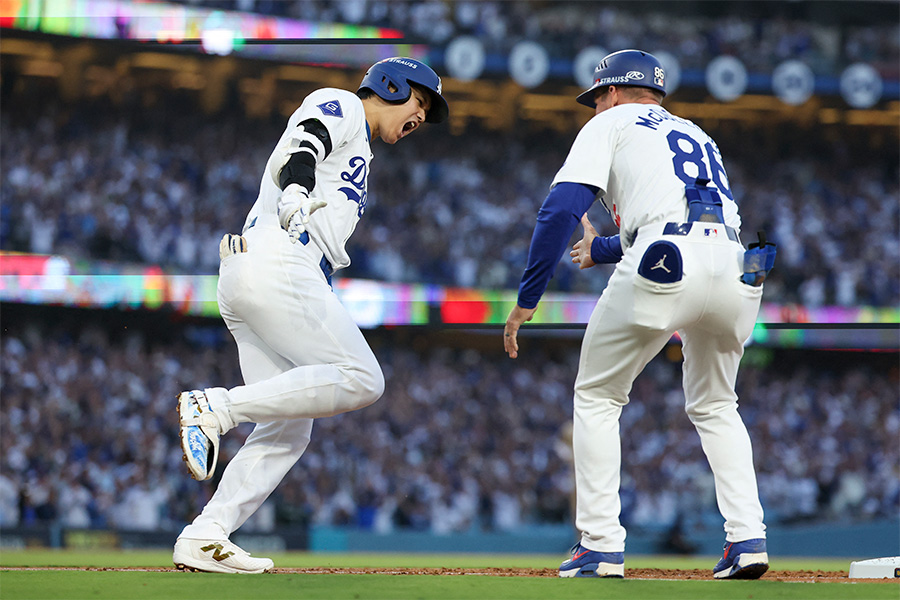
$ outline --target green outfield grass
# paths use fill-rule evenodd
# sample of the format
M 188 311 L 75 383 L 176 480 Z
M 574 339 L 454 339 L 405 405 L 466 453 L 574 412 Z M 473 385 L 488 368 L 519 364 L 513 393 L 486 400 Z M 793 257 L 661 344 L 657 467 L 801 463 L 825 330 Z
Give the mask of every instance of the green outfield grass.
M 371 599 L 460 599 L 467 600 L 506 599 L 604 598 L 613 599 L 785 599 L 875 599 L 900 597 L 898 586 L 891 583 L 802 583 L 771 581 L 684 581 L 603 580 L 562 580 L 558 578 L 365 574 L 300 574 L 282 573 L 254 576 L 238 576 L 169 572 L 73 570 L 51 571 L 18 571 L 2 570 L 9 567 L 90 567 L 94 568 L 171 567 L 170 551 L 115 551 L 27 550 L 0 552 L 0 597 L 4 600 L 33 599 L 194 599 L 286 598 Z M 495 555 L 357 554 L 285 553 L 271 556 L 280 568 L 427 568 L 432 567 L 467 568 L 503 567 L 516 568 L 553 568 L 562 558 L 554 555 Z M 710 569 L 716 557 L 656 557 L 628 556 L 627 568 Z M 848 571 L 850 560 L 821 559 L 773 559 L 772 570 Z

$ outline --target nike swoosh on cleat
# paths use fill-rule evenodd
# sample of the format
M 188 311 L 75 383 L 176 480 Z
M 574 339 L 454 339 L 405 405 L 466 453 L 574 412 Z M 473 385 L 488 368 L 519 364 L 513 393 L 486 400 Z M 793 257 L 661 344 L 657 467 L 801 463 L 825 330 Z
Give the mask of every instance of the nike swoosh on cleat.
M 575 561 L 576 560 L 582 556 L 586 554 L 591 551 L 586 550 L 572 557 L 571 561 Z

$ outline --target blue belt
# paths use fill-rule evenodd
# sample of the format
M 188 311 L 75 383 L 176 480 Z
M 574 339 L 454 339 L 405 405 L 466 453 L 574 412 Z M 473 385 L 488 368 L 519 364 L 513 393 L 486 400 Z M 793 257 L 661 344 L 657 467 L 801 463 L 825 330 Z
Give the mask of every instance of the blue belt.
M 699 224 L 699 226 L 703 226 L 707 223 L 703 222 L 695 221 L 697 222 L 679 223 L 670 222 L 665 225 L 663 232 L 663 235 L 678 235 L 683 236 L 687 235 L 695 224 Z M 726 233 L 729 239 L 740 244 L 741 242 L 737 231 L 733 228 L 726 225 L 725 227 Z

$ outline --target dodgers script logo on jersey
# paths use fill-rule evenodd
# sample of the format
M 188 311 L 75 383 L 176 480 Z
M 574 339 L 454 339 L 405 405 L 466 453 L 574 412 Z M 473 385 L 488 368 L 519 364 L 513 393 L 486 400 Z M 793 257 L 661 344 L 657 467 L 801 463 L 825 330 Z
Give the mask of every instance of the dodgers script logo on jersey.
M 317 105 L 324 115 L 330 116 L 334 116 L 339 118 L 343 117 L 341 106 L 337 100 L 327 102 Z
M 348 187 L 343 187 L 338 189 L 346 195 L 348 200 L 355 202 L 359 205 L 358 214 L 360 218 L 363 216 L 366 206 L 367 200 L 367 192 L 366 188 L 367 180 L 367 163 L 362 157 L 356 156 L 349 160 L 349 166 L 353 171 L 345 171 L 341 173 L 341 179 L 352 184 L 354 188 Z

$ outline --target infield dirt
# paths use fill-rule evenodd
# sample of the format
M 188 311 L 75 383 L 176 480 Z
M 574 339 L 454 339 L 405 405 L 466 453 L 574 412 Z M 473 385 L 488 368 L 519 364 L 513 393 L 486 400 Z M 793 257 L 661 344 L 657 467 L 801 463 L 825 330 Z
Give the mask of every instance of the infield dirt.
M 312 568 L 275 568 L 273 574 L 369 574 L 394 575 L 474 576 L 556 578 L 558 574 L 556 569 L 550 568 L 365 568 Z M 789 582 L 845 582 L 856 581 L 870 583 L 900 583 L 899 579 L 880 579 L 850 580 L 848 571 L 782 571 L 774 570 L 766 573 L 761 580 Z M 625 569 L 626 579 L 651 580 L 714 580 L 710 571 L 699 569 L 642 569 Z M 100 567 L 4 567 L 3 570 L 18 571 L 64 570 L 69 571 L 132 571 L 155 572 L 178 572 L 175 567 L 153 568 L 143 568 L 129 567 L 122 568 Z

